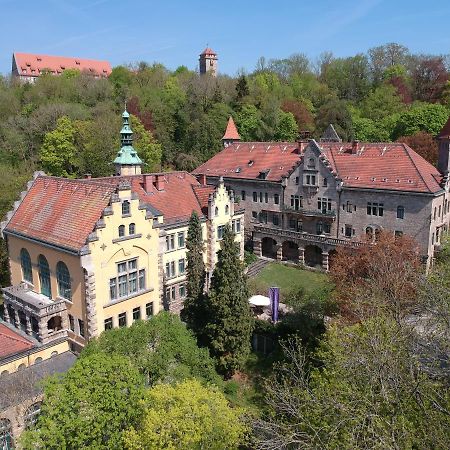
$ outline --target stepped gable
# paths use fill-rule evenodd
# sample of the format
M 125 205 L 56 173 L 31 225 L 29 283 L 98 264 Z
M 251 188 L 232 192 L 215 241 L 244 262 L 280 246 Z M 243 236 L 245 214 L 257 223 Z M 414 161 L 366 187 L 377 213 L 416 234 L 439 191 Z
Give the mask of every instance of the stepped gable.
M 20 353 L 24 351 L 28 350 L 34 347 L 34 344 L 29 340 L 25 338 L 5 325 L 0 323 L 0 360 L 14 354 Z
M 33 238 L 38 240 L 77 252 L 84 246 L 89 235 L 94 229 L 96 223 L 100 218 L 105 207 L 109 204 L 111 195 L 114 191 L 114 186 L 97 182 L 93 180 L 76 180 L 45 176 L 38 176 L 13 214 L 5 228 L 5 232 Z
M 232 178 L 255 179 L 263 172 L 267 172 L 266 181 L 281 181 L 282 177 L 287 176 L 292 169 L 297 165 L 300 159 L 297 143 L 275 142 L 241 142 L 231 144 L 192 172 L 195 174 L 204 174 L 208 176 L 220 176 Z
M 103 77 L 108 77 L 112 71 L 110 63 L 106 61 L 87 59 L 83 58 L 56 56 L 16 52 L 13 55 L 17 69 L 19 75 L 26 76 L 40 76 L 43 71 L 48 70 L 54 74 L 61 74 L 64 70 L 71 69 L 76 69 L 81 71 L 85 71 L 94 76 Z
M 239 140 L 241 139 L 234 121 L 232 117 L 230 115 L 227 125 L 226 130 L 223 137 L 222 136 L 222 140 Z

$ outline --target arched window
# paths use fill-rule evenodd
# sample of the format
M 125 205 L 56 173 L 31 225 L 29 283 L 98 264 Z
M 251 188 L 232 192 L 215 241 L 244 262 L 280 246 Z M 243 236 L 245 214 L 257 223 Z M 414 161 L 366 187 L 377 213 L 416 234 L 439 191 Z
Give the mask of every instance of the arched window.
M 122 215 L 126 215 L 130 214 L 130 202 L 127 200 L 126 200 L 122 202 Z
M 12 428 L 11 421 L 5 418 L 1 418 L 0 421 L 0 448 L 4 448 L 7 449 L 12 448 Z
M 118 233 L 119 237 L 124 237 L 125 235 L 125 227 L 124 225 L 120 225 L 118 228 Z
M 397 209 L 397 218 L 400 219 L 404 219 L 404 216 L 405 210 L 403 206 L 398 206 Z
M 225 214 L 229 214 L 229 207 L 230 206 L 226 205 L 225 210 Z
M 130 223 L 129 226 L 129 235 L 133 235 L 136 234 L 136 227 L 135 223 Z
M 24 248 L 22 248 L 20 254 L 20 256 L 22 272 L 23 279 L 31 283 L 33 282 L 32 275 L 32 270 L 31 259 L 28 251 Z
M 30 406 L 26 411 L 24 416 L 25 428 L 27 429 L 35 425 L 36 423 L 41 410 L 41 402 L 37 402 Z
M 367 240 L 372 241 L 373 239 L 373 231 L 372 227 L 366 227 L 366 234 Z
M 219 214 L 219 210 L 217 206 L 215 209 L 215 216 L 218 216 Z
M 38 258 L 38 267 L 39 273 L 40 289 L 42 294 L 50 298 L 51 298 L 51 288 L 50 275 L 50 271 L 47 259 L 41 254 Z
M 58 288 L 58 292 L 59 296 L 67 300 L 71 300 L 71 285 L 70 274 L 68 269 L 65 263 L 59 260 L 56 267 L 56 273 Z

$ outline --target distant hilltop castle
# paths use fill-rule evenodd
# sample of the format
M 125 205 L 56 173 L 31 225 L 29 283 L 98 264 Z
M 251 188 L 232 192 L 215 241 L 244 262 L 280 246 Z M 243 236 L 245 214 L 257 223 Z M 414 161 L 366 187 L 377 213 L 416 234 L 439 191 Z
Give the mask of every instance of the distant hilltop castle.
M 217 53 L 212 50 L 211 48 L 207 47 L 203 51 L 199 56 L 199 68 L 200 74 L 204 74 L 209 73 L 216 78 L 218 69 L 218 60 Z

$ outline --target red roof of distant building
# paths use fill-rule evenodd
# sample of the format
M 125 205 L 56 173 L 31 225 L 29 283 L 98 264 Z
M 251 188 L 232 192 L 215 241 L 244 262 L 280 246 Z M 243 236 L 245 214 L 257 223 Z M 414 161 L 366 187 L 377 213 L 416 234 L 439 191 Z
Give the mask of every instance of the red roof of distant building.
M 17 69 L 19 75 L 36 77 L 39 76 L 44 69 L 50 70 L 53 74 L 59 74 L 68 69 L 77 69 L 81 71 L 86 71 L 94 76 L 103 77 L 108 77 L 111 73 L 111 67 L 110 63 L 106 61 L 86 59 L 82 58 L 55 56 L 15 52 L 13 55 Z
M 54 177 L 38 176 L 8 223 L 5 230 L 46 242 L 78 252 L 86 243 L 86 239 L 94 229 L 96 223 L 101 217 L 104 208 L 109 204 L 111 195 L 115 187 L 108 184 L 101 184 L 89 179 L 81 180 L 73 180 Z
M 222 139 L 223 140 L 240 140 L 240 136 L 238 132 L 237 128 L 232 117 L 230 116 L 228 120 L 228 121 L 225 133 Z
M 323 155 L 329 161 L 330 170 L 334 171 L 347 187 L 386 189 L 401 191 L 432 193 L 438 192 L 441 188 L 440 183 L 442 176 L 436 168 L 426 161 L 405 144 L 399 143 L 359 143 L 359 150 L 355 153 L 351 152 L 352 143 L 330 142 L 317 143 L 313 145 L 318 145 Z M 269 181 L 279 181 L 290 174 L 293 169 L 299 164 L 302 157 L 297 144 L 274 142 L 243 142 L 231 144 L 195 170 L 193 174 L 205 174 L 209 176 L 221 176 L 230 178 L 249 179 L 257 179 L 261 172 L 269 171 L 265 179 Z
M 4 324 L 0 324 L 0 359 L 4 358 L 8 356 L 25 351 L 34 347 L 33 343 L 16 332 L 12 330 Z
M 212 50 L 212 49 L 208 47 L 203 50 L 203 52 L 199 55 L 217 55 L 217 53 Z

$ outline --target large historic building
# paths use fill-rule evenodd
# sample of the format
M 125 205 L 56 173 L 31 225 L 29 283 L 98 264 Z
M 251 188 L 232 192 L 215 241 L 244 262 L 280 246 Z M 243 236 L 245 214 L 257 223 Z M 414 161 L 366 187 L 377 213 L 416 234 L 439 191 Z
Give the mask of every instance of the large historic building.
M 185 172 L 141 174 L 141 161 L 132 145 L 132 132 L 129 125 L 129 114 L 124 112 L 121 134 L 121 148 L 114 162 L 118 175 L 104 178 L 66 179 L 36 173 L 0 228 L 7 243 L 12 285 L 2 289 L 4 300 L 3 322 L 22 331 L 37 347 L 50 348 L 56 345 L 68 345 L 75 350 L 81 347 L 91 338 L 110 328 L 127 326 L 136 320 L 149 318 L 163 308 L 179 312 L 186 294 L 186 243 L 189 218 L 194 210 L 200 217 L 204 240 L 204 258 L 209 278 L 214 268 L 225 224 L 229 224 L 233 227 L 243 255 L 244 212 L 236 207 L 233 193 L 227 190 L 220 181 L 215 185 L 207 185 L 204 177 L 197 177 Z M 18 359 L 7 371 L 14 371 L 23 362 Z
M 208 73 L 215 77 L 217 76 L 218 72 L 218 58 L 217 53 L 212 50 L 211 48 L 207 47 L 203 51 L 199 56 L 199 68 L 200 74 L 204 74 Z
M 332 126 L 327 129 L 321 140 L 301 140 L 297 142 L 242 142 L 231 117 L 223 139 L 224 149 L 192 173 L 206 176 L 208 183 L 217 183 L 220 178 L 234 191 L 240 206 L 245 208 L 247 240 L 253 240 L 254 250 L 259 255 L 315 266 L 329 267 L 329 257 L 338 246 L 360 246 L 368 238 L 374 241 L 381 230 L 388 230 L 396 235 L 409 234 L 419 243 L 424 261 L 430 265 L 443 234 L 448 230 L 450 215 L 449 181 L 450 121 L 439 136 L 440 152 L 438 168 L 431 165 L 404 143 L 391 143 L 342 142 Z
M 34 83 L 41 74 L 46 72 L 55 75 L 59 75 L 68 69 L 75 69 L 88 74 L 96 78 L 103 78 L 108 77 L 111 73 L 111 66 L 109 62 L 105 61 L 95 60 L 73 57 L 52 56 L 48 55 L 35 54 L 15 52 L 12 57 L 12 75 L 23 82 Z

